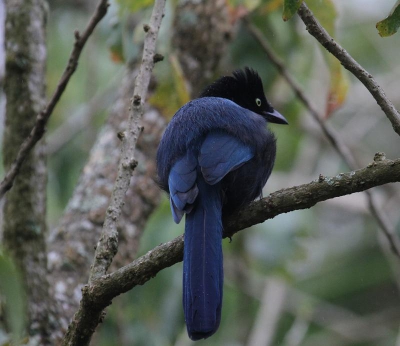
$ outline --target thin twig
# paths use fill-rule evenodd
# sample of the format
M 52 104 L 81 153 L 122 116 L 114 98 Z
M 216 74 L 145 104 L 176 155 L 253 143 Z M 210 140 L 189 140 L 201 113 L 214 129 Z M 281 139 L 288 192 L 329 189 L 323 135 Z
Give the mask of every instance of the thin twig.
M 388 99 L 380 85 L 374 80 L 373 76 L 364 69 L 347 51 L 336 42 L 318 22 L 304 1 L 297 12 L 306 26 L 307 31 L 319 41 L 322 46 L 323 46 L 342 63 L 341 64 L 363 83 L 364 85 L 375 99 L 392 124 L 394 131 L 400 135 L 400 114 L 389 99 Z
M 333 147 L 348 166 L 353 170 L 357 168 L 356 160 L 351 152 L 341 139 L 339 134 L 327 123 L 322 120 L 323 118 L 314 107 L 301 88 L 288 71 L 281 59 L 276 55 L 271 47 L 264 37 L 260 30 L 255 27 L 245 16 L 243 19 L 248 30 L 262 47 L 267 56 L 294 91 L 296 95 L 308 110 L 312 116 L 319 125 L 321 129 Z M 366 191 L 370 209 L 386 237 L 394 254 L 400 257 L 400 242 L 395 234 L 393 226 L 388 219 L 375 202 L 371 191 Z
M 14 179 L 18 174 L 23 163 L 29 153 L 44 134 L 46 125 L 55 107 L 63 93 L 72 75 L 75 71 L 77 67 L 79 58 L 85 44 L 92 33 L 96 26 L 105 15 L 109 5 L 107 0 L 101 0 L 96 9 L 85 30 L 82 35 L 77 31 L 75 31 L 75 43 L 67 65 L 52 97 L 47 105 L 37 116 L 36 123 L 29 135 L 22 144 L 16 158 L 0 184 L 0 199 L 2 199 L 6 192 L 12 187 Z
M 117 178 L 115 182 L 110 202 L 103 227 L 102 233 L 97 244 L 93 264 L 90 272 L 89 283 L 93 280 L 105 274 L 111 263 L 117 251 L 118 245 L 118 240 L 117 223 L 120 216 L 132 174 L 137 165 L 135 157 L 135 150 L 137 141 L 141 131 L 140 120 L 143 114 L 143 108 L 146 97 L 152 71 L 156 61 L 156 56 L 155 52 L 158 33 L 164 13 L 165 4 L 166 0 L 158 0 L 155 3 L 149 24 L 144 26 L 145 35 L 142 62 L 135 83 L 132 101 L 129 111 L 128 128 L 124 133 L 120 133 L 119 137 L 122 141 L 120 162 L 118 168 Z

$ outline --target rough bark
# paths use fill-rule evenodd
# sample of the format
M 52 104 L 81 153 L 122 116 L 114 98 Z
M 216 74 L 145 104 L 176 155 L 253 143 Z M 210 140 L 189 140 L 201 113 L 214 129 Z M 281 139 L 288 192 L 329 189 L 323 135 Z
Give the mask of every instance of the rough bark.
M 178 5 L 174 22 L 174 30 L 172 44 L 183 70 L 185 76 L 189 82 L 192 97 L 197 97 L 201 91 L 213 78 L 220 61 L 226 51 L 228 44 L 231 40 L 233 35 L 233 26 L 230 19 L 226 0 L 208 1 L 185 1 Z
M 28 299 L 29 335 L 43 345 L 47 344 L 48 329 L 50 324 L 49 317 L 49 300 L 47 276 L 47 263 L 45 237 L 46 233 L 46 165 L 42 141 L 31 153 L 23 165 L 11 191 L 7 196 L 4 206 L 3 245 L 6 250 L 13 258 L 23 277 Z M 28 0 L 24 1 L 6 0 L 6 69 L 5 78 L 6 114 L 3 148 L 4 163 L 6 170 L 10 167 L 23 140 L 27 137 L 35 122 L 36 114 L 43 108 L 45 99 L 45 67 L 46 59 L 45 30 L 47 11 L 47 3 L 42 0 Z

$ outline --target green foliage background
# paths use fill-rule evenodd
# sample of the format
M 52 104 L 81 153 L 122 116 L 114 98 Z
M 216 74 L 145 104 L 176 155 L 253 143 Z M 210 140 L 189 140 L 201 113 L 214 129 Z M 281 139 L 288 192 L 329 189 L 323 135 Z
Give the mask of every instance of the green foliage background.
M 223 314 L 220 330 L 210 339 L 195 344 L 199 345 L 246 345 L 255 325 L 263 296 L 263 286 L 269 280 L 282 280 L 286 288 L 286 302 L 277 320 L 277 328 L 271 345 L 322 345 L 383 346 L 397 343 L 400 318 L 399 281 L 399 261 L 392 256 L 362 196 L 356 195 L 321 203 L 312 209 L 283 215 L 238 234 L 231 243 L 224 239 L 225 281 Z M 49 129 L 49 143 L 57 143 L 56 131 L 75 115 L 77 120 L 91 113 L 89 123 L 49 156 L 48 224 L 55 226 L 72 193 L 91 146 L 107 115 L 124 69 L 122 62 L 135 58 L 140 50 L 142 22 L 148 17 L 150 1 L 121 1 L 112 3 L 110 12 L 91 39 L 83 55 L 77 72 L 53 115 Z M 328 114 L 327 122 L 338 130 L 343 140 L 357 156 L 361 168 L 371 161 L 375 152 L 384 151 L 389 158 L 398 158 L 400 141 L 379 108 L 363 86 L 328 57 L 309 35 L 296 14 L 288 23 L 282 20 L 283 1 L 231 1 L 231 7 L 243 6 L 251 11 L 251 21 L 259 28 L 322 114 L 326 114 L 328 93 L 333 91 L 343 96 L 335 112 Z M 264 81 L 266 94 L 276 108 L 289 119 L 288 127 L 272 126 L 278 140 L 277 163 L 264 193 L 317 179 L 319 174 L 335 175 L 348 169 L 323 137 L 320 131 L 246 29 L 239 21 L 235 38 L 220 70 L 225 74 L 239 67 L 250 66 L 258 70 Z M 93 345 L 148 345 L 191 345 L 185 333 L 181 300 L 181 263 L 162 272 L 144 286 L 117 298 L 109 309 L 104 323 L 96 334 Z M 400 35 L 382 39 L 374 25 L 389 14 L 393 1 L 317 1 L 306 1 L 321 21 L 354 58 L 376 77 L 396 106 L 400 109 L 399 76 Z M 52 2 L 49 20 L 48 68 L 47 81 L 49 93 L 54 90 L 73 43 L 73 30 L 84 26 L 88 17 L 86 6 L 70 6 L 63 2 Z M 150 101 L 162 110 L 168 119 L 187 98 L 182 78 L 169 58 L 172 21 L 176 2 L 168 2 L 166 18 L 162 28 L 159 51 L 168 58 L 154 68 L 159 88 Z M 183 233 L 183 225 L 173 224 L 166 197 L 149 224 L 141 243 L 142 253 Z M 378 189 L 378 201 L 399 229 L 399 186 Z M 303 334 L 297 332 L 303 325 Z

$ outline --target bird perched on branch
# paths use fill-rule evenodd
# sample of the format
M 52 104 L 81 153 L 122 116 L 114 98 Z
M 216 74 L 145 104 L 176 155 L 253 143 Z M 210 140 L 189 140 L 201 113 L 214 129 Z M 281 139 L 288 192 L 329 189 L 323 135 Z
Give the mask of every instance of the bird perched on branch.
M 170 195 L 170 202 L 173 219 L 178 224 L 186 213 L 184 241 L 183 280 L 183 304 L 186 324 L 189 337 L 193 340 L 197 340 L 209 337 L 218 329 L 220 323 L 223 291 L 222 217 L 231 213 L 262 195 L 262 189 L 270 175 L 275 161 L 276 149 L 275 137 L 267 128 L 267 123 L 287 124 L 286 119 L 271 106 L 264 94 L 262 82 L 257 72 L 249 68 L 233 72 L 233 76 L 224 76 L 207 87 L 198 98 L 186 104 L 174 115 L 163 136 L 157 154 L 157 167 L 160 186 Z

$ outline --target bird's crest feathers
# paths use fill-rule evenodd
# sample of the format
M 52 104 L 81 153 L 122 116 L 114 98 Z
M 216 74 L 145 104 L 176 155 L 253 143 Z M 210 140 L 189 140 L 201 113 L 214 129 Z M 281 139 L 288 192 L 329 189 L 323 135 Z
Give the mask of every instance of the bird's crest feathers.
M 250 86 L 255 89 L 263 90 L 263 86 L 262 81 L 259 75 L 256 71 L 251 68 L 247 67 L 243 69 L 234 70 L 233 75 L 237 82 L 244 86 Z

